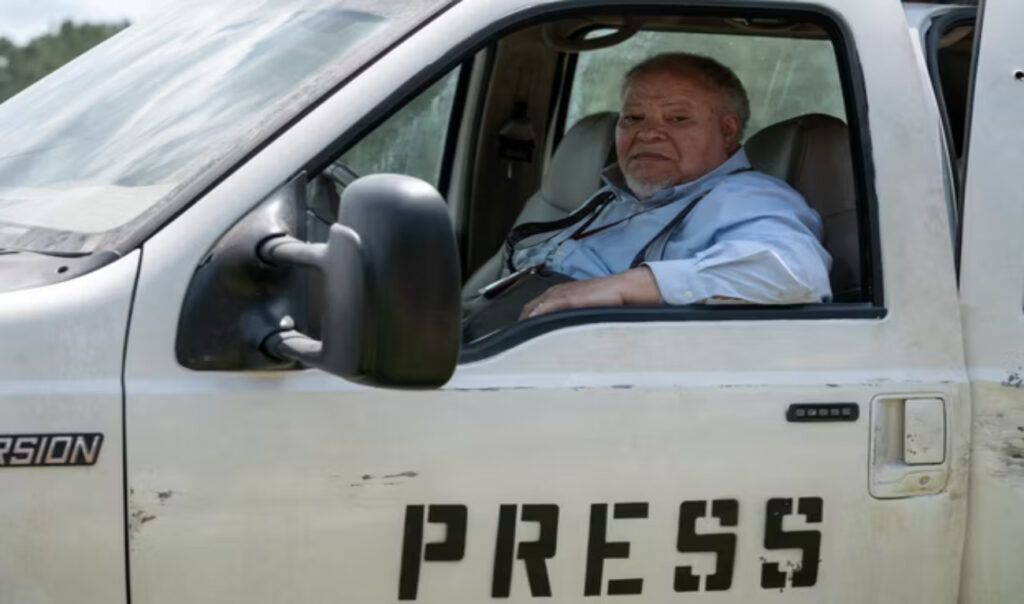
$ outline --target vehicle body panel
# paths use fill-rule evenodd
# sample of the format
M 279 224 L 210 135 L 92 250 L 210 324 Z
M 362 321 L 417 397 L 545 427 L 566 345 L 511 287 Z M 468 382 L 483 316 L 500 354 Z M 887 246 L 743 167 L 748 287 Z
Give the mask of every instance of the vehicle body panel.
M 1020 60 L 1024 50 L 1024 41 L 1015 29 L 1024 20 L 1024 6 L 1015 2 L 987 2 L 981 25 L 980 46 L 976 46 L 972 110 L 969 124 L 961 270 L 961 299 L 968 364 L 974 404 L 969 517 L 962 600 L 966 602 L 1006 602 L 1018 600 L 1024 588 L 1018 552 L 1024 533 L 1024 392 L 1021 379 L 1024 362 L 1024 301 L 1022 283 L 1024 252 L 1020 230 L 1024 222 L 1024 206 L 1016 176 L 1024 159 L 1024 119 L 1019 108 L 1024 97 L 1024 74 Z
M 0 491 L 3 495 L 0 529 L 4 541 L 0 553 L 0 602 L 67 602 L 84 601 L 117 603 L 126 601 L 124 497 L 122 439 L 122 362 L 131 301 L 141 253 L 137 251 L 94 272 L 53 286 L 0 294 L 0 331 L 4 345 L 0 346 L 0 435 L 23 435 L 101 433 L 104 438 L 94 465 L 37 467 L 18 467 L 10 462 L 0 468 Z
M 132 593 L 137 602 L 302 601 L 394 601 L 398 595 L 407 506 L 465 505 L 468 513 L 465 555 L 458 563 L 424 562 L 417 586 L 419 602 L 479 601 L 491 595 L 499 505 L 552 504 L 559 506 L 558 551 L 548 564 L 553 595 L 565 602 L 584 601 L 588 531 L 594 504 L 647 503 L 647 519 L 609 520 L 609 538 L 632 542 L 630 558 L 606 561 L 602 594 L 609 579 L 643 577 L 643 594 L 622 601 L 674 598 L 672 570 L 687 563 L 706 576 L 712 559 L 675 551 L 680 503 L 733 498 L 740 507 L 737 528 L 701 524 L 700 531 L 737 534 L 736 566 L 730 591 L 700 593 L 707 600 L 822 602 L 956 601 L 964 531 L 970 415 L 947 211 L 942 142 L 928 88 L 904 83 L 922 80 L 901 8 L 891 2 L 830 0 L 818 4 L 843 17 L 857 47 L 866 89 L 887 313 L 883 320 L 811 320 L 598 324 L 554 331 L 486 360 L 461 366 L 448 386 L 436 392 L 399 392 L 356 387 L 315 371 L 248 374 L 187 371 L 173 358 L 178 316 L 192 273 L 214 241 L 256 204 L 380 106 L 396 102 L 395 91 L 460 57 L 459 41 L 509 16 L 569 3 L 464 2 L 449 10 L 386 55 L 247 162 L 147 242 L 126 362 L 129 505 L 157 517 L 131 533 Z M 868 492 L 872 400 L 886 396 L 945 398 L 948 424 L 945 489 L 936 495 L 878 500 Z M 820 524 L 787 518 L 784 530 L 820 529 L 822 536 L 820 575 L 814 588 L 763 589 L 760 579 L 764 563 L 800 566 L 800 550 L 764 550 L 767 499 L 822 497 L 825 516 Z M 795 424 L 784 421 L 789 403 L 857 402 L 862 419 L 850 424 Z M 511 601 L 531 600 L 520 562 L 513 567 Z M 445 540 L 444 528 L 428 521 L 427 543 Z M 523 522 L 524 539 L 536 538 L 535 527 Z M 875 430 L 893 429 L 877 419 Z

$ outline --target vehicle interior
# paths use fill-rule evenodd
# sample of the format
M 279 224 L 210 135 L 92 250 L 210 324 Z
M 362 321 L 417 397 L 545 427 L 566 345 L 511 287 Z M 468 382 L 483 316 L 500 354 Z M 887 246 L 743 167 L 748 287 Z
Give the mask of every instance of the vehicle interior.
M 516 27 L 479 45 L 426 86 L 410 91 L 405 100 L 370 124 L 310 182 L 311 234 L 315 237 L 335 215 L 340 190 L 356 176 L 380 172 L 408 173 L 430 182 L 445 196 L 458 239 L 466 297 L 501 275 L 500 250 L 509 230 L 518 223 L 561 219 L 580 206 L 602 186 L 601 170 L 615 161 L 614 138 L 622 75 L 637 62 L 661 52 L 682 51 L 707 55 L 732 68 L 742 80 L 750 98 L 751 118 L 742 142 L 754 168 L 784 180 L 801 193 L 824 220 L 824 245 L 833 258 L 830 278 L 834 297 L 830 303 L 795 307 L 707 306 L 643 311 L 639 309 L 569 310 L 539 324 L 505 340 L 499 349 L 559 326 L 606 320 L 701 320 L 757 316 L 761 318 L 878 317 L 883 315 L 869 164 L 858 150 L 866 147 L 866 112 L 857 98 L 859 74 L 841 30 L 825 16 L 810 12 L 749 14 L 704 12 L 683 14 L 606 12 L 569 15 Z

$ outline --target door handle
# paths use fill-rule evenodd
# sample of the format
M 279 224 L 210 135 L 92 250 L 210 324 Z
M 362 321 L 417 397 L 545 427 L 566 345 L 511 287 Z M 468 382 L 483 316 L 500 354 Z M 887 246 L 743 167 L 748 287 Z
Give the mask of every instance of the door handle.
M 872 400 L 870 412 L 871 441 L 869 467 L 869 492 L 875 498 L 900 498 L 938 493 L 945 489 L 948 479 L 947 401 L 941 396 L 921 394 L 881 395 Z

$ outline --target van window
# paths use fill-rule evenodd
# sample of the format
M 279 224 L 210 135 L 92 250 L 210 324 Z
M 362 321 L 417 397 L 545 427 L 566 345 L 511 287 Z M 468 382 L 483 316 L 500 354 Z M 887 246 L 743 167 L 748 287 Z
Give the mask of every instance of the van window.
M 311 241 L 326 241 L 330 226 L 337 218 L 341 194 L 345 187 L 358 177 L 378 173 L 396 173 L 417 177 L 438 188 L 442 173 L 442 168 L 455 102 L 460 70 L 455 68 L 399 108 L 381 123 L 372 129 L 311 179 L 306 193 L 308 214 L 307 233 Z
M 0 128 L 6 144 L 0 162 L 0 247 L 73 254 L 112 249 L 124 255 L 179 212 L 222 174 L 298 116 L 298 112 L 403 36 L 427 16 L 445 7 L 445 2 L 364 3 L 367 10 L 346 10 L 325 2 L 225 0 L 190 4 L 188 9 L 177 8 L 160 18 L 135 24 L 0 105 Z
M 866 175 L 860 150 L 867 147 L 863 107 L 856 102 L 857 61 L 850 48 L 836 44 L 837 30 L 820 18 L 803 15 L 755 22 L 731 17 L 692 18 L 670 15 L 647 15 L 634 19 L 640 30 L 620 44 L 582 52 L 576 32 L 597 22 L 610 29 L 617 26 L 616 17 L 566 18 L 556 23 L 532 23 L 522 30 L 507 32 L 491 44 L 489 54 L 473 52 L 453 60 L 466 65 L 463 92 L 451 73 L 391 108 L 392 116 L 361 138 L 324 171 L 332 194 L 338 182 L 329 172 L 342 165 L 350 177 L 385 171 L 414 175 L 435 184 L 446 182 L 447 161 L 460 161 L 449 186 L 461 199 L 453 214 L 464 266 L 464 311 L 487 305 L 480 291 L 500 292 L 510 265 L 502 256 L 509 231 L 519 224 L 558 221 L 584 205 L 601 186 L 601 171 L 614 157 L 615 116 L 601 112 L 618 111 L 623 74 L 643 59 L 666 51 L 688 51 L 710 56 L 734 70 L 749 93 L 751 114 L 743 142 L 753 168 L 790 184 L 821 217 L 823 246 L 832 260 L 828 276 L 832 297 L 820 303 L 783 306 L 733 304 L 739 298 L 717 295 L 704 304 L 572 309 L 521 321 L 508 321 L 482 322 L 479 330 L 464 330 L 464 361 L 482 358 L 553 329 L 586 323 L 649 320 L 678 320 L 879 318 L 885 316 L 874 226 L 872 189 L 862 181 Z M 562 138 L 550 157 L 539 157 L 540 145 L 532 152 L 510 157 L 499 145 L 513 123 L 529 131 L 531 141 Z M 453 114 L 475 129 L 458 138 L 458 150 L 446 149 Z M 582 119 L 583 126 L 574 132 L 571 125 Z M 559 115 L 570 127 L 561 131 Z M 548 236 L 539 230 L 532 241 Z
M 830 40 L 741 35 L 644 31 L 613 47 L 580 53 L 572 83 L 566 123 L 567 128 L 584 116 L 601 111 L 618 111 L 620 97 L 620 85 L 626 72 L 645 58 L 664 52 L 690 52 L 711 57 L 732 69 L 744 84 L 750 101 L 751 115 L 744 137 L 750 136 L 765 127 L 792 117 L 812 113 L 826 114 L 847 121 L 835 53 Z M 589 34 L 596 37 L 607 33 L 599 30 Z
M 446 142 L 454 102 L 459 72 L 456 68 L 403 107 L 352 147 L 340 157 L 339 161 L 358 176 L 376 173 L 397 173 L 418 177 L 438 187 Z

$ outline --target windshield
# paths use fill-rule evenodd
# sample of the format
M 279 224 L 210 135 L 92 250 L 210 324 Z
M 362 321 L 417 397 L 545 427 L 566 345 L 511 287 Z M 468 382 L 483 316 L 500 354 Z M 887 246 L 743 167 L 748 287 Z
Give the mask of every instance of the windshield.
M 23 248 L 70 253 L 117 247 L 118 240 L 155 216 L 182 203 L 264 139 L 449 0 L 206 0 L 177 4 L 171 12 L 151 21 L 135 24 L 0 106 L 0 248 Z

